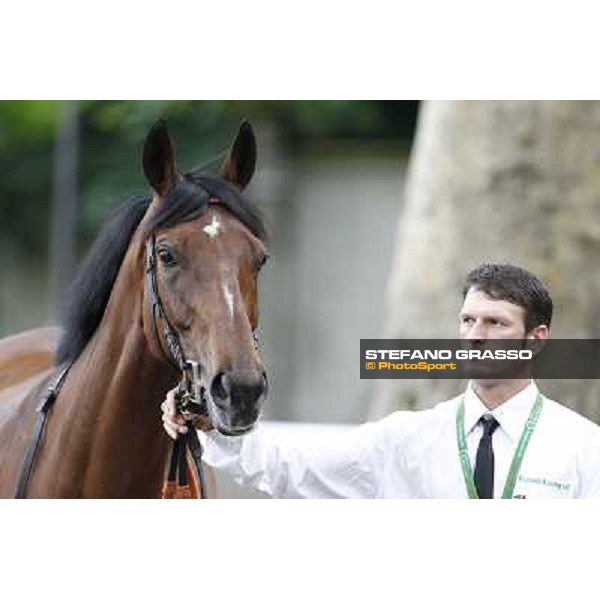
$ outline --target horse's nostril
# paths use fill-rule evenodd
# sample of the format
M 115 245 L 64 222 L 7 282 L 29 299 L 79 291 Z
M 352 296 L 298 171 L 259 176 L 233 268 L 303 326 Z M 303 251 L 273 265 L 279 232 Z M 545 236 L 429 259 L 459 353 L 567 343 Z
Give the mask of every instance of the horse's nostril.
M 218 373 L 213 379 L 211 386 L 211 394 L 213 398 L 217 401 L 224 401 L 228 399 L 229 395 L 229 391 L 226 380 L 227 379 L 224 373 Z

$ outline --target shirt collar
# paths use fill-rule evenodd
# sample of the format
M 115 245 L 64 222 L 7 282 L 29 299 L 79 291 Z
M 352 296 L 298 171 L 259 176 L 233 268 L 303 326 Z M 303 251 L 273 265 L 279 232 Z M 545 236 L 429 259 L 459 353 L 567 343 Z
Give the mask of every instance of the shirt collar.
M 522 433 L 523 427 L 539 392 L 536 384 L 532 380 L 529 385 L 503 403 L 493 411 L 489 411 L 482 402 L 473 389 L 470 381 L 464 396 L 465 408 L 465 432 L 469 435 L 484 414 L 491 413 L 511 439 L 516 443 Z

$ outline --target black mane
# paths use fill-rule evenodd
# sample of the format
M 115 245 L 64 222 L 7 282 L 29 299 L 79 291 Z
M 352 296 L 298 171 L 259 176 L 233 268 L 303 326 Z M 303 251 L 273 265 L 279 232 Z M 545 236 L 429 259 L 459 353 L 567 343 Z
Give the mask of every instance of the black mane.
M 151 197 L 136 197 L 122 205 L 109 219 L 102 229 L 77 273 L 68 293 L 63 314 L 63 334 L 54 358 L 57 365 L 75 361 L 92 337 L 102 318 L 118 273 L 133 235 L 143 218 L 151 202 Z M 169 228 L 179 223 L 197 218 L 207 207 L 209 198 L 216 198 L 250 229 L 259 239 L 266 241 L 266 231 L 258 209 L 242 196 L 238 188 L 223 179 L 200 172 L 194 171 L 184 175 L 182 179 L 164 199 L 158 212 L 148 223 L 144 232 L 147 237 L 159 228 Z

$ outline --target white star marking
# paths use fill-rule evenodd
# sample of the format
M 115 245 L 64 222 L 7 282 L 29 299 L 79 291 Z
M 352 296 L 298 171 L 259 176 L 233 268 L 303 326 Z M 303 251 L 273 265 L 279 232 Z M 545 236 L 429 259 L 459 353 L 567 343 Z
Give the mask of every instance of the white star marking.
M 220 230 L 221 225 L 219 221 L 215 215 L 213 215 L 212 220 L 210 224 L 203 227 L 203 230 L 211 239 L 217 236 Z

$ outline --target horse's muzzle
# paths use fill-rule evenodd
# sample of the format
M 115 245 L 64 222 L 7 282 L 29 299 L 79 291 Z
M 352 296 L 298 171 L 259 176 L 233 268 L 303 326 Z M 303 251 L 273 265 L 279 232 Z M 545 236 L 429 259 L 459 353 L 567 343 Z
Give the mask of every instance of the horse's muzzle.
M 234 373 L 220 372 L 213 379 L 210 386 L 209 402 L 214 404 L 211 417 L 218 421 L 213 423 L 220 432 L 226 435 L 241 435 L 250 431 L 258 419 L 268 388 L 266 375 L 264 371 L 251 376 L 238 376 Z

